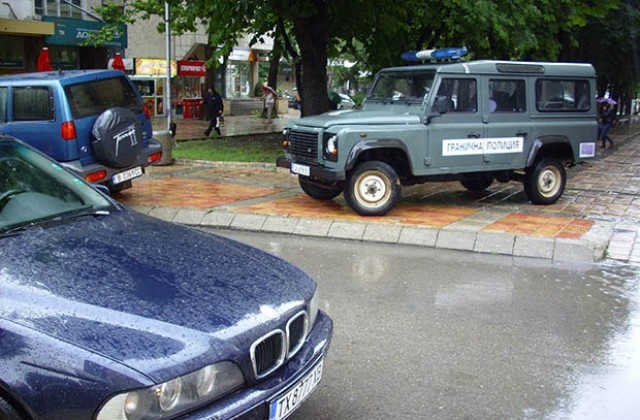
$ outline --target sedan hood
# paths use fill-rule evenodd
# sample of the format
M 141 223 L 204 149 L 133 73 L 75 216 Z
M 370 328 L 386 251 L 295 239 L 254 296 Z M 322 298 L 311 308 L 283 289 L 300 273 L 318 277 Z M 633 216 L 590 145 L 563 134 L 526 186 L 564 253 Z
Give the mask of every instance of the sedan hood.
M 379 110 L 374 111 L 370 110 L 365 111 L 359 110 L 342 110 L 330 112 L 315 116 L 306 117 L 296 121 L 296 126 L 309 127 L 319 127 L 328 128 L 333 126 L 346 125 L 376 125 L 419 124 L 421 120 L 419 115 L 411 113 L 402 113 Z
M 165 222 L 130 211 L 120 211 L 111 215 L 86 218 L 46 229 L 32 229 L 19 235 L 0 239 L 0 317 L 47 334 L 60 340 L 120 362 L 159 382 L 222 358 L 239 354 L 234 344 L 245 345 L 252 335 L 250 330 L 278 318 L 278 314 L 302 307 L 306 299 L 310 299 L 315 289 L 314 281 L 302 271 L 278 258 L 228 239 L 190 228 Z

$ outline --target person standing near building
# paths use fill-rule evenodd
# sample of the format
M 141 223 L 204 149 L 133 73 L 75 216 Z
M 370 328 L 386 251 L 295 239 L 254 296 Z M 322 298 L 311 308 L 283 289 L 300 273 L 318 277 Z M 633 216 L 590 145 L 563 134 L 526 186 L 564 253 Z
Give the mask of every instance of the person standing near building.
M 223 114 L 224 108 L 224 104 L 222 99 L 213 86 L 208 86 L 206 94 L 204 98 L 204 105 L 206 109 L 206 115 L 209 120 L 209 125 L 203 134 L 208 138 L 214 128 L 218 135 L 221 135 L 219 119 Z
M 615 119 L 615 114 L 612 107 L 606 102 L 604 102 L 601 108 L 599 117 L 598 140 L 602 142 L 600 147 L 605 149 L 607 140 L 610 144 L 610 147 L 613 147 L 614 141 L 609 137 L 608 133 L 612 126 Z

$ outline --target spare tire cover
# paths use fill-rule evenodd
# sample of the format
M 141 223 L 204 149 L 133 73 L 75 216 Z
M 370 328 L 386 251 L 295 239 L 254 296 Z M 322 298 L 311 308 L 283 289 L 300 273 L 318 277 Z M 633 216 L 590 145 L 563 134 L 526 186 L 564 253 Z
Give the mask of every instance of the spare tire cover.
M 92 132 L 93 136 L 92 143 L 93 149 L 97 159 L 106 165 L 112 167 L 121 168 L 129 166 L 139 158 L 143 145 L 143 141 L 142 126 L 134 113 L 124 108 L 114 107 L 105 111 L 98 117 L 93 126 Z

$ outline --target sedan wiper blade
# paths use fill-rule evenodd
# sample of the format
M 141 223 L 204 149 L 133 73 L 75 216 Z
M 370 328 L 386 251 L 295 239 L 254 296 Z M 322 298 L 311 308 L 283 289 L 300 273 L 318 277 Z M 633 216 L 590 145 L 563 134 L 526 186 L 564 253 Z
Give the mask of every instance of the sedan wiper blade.
M 32 228 L 37 227 L 42 228 L 62 224 L 74 219 L 90 216 L 107 216 L 111 214 L 109 210 L 100 209 L 96 210 L 78 209 L 69 212 L 55 215 L 44 219 L 34 220 L 7 227 L 5 230 L 0 230 L 0 237 L 14 236 Z

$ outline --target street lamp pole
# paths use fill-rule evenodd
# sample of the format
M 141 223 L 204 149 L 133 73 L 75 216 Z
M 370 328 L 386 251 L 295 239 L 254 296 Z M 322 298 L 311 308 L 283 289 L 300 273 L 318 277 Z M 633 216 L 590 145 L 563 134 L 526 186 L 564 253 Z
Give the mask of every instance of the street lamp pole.
M 171 127 L 171 89 L 170 85 L 171 75 L 171 53 L 170 30 L 170 13 L 169 2 L 165 0 L 165 25 L 166 61 L 166 79 L 165 88 L 166 96 L 166 103 L 164 104 L 164 108 L 166 113 L 167 123 L 167 130 L 170 131 Z

